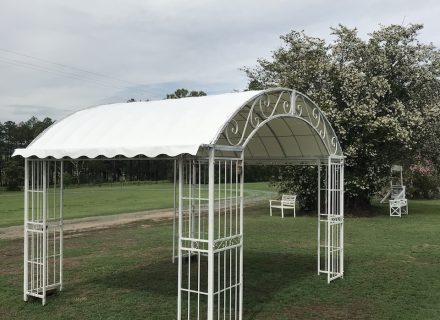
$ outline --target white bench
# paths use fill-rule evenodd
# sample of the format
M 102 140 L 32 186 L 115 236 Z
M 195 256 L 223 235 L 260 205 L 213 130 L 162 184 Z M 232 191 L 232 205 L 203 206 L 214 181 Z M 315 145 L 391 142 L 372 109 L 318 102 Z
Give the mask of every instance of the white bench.
M 277 208 L 281 209 L 281 215 L 283 219 L 284 217 L 284 209 L 293 209 L 294 215 L 295 218 L 296 216 L 296 212 L 295 208 L 296 200 L 296 195 L 282 195 L 282 199 L 280 200 L 270 200 L 270 216 L 272 216 L 272 208 Z

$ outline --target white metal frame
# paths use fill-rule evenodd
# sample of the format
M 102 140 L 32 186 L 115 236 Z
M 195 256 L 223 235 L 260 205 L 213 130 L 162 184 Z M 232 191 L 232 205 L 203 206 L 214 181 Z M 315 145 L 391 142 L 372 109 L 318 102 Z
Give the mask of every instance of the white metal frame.
M 61 291 L 63 287 L 63 173 L 63 161 L 25 159 L 24 225 L 24 302 L 30 297 L 40 298 L 45 306 L 48 292 L 57 289 Z
M 243 243 L 242 239 L 243 229 L 243 157 L 216 157 L 216 151 L 213 147 L 209 152 L 209 157 L 204 159 L 180 157 L 178 161 L 179 208 L 178 249 L 178 300 L 177 319 L 242 319 L 242 297 Z
M 216 157 L 216 148 L 209 150 L 209 157 L 204 159 L 180 157 L 179 162 L 179 199 L 178 274 L 178 319 L 242 319 L 243 305 L 243 184 L 244 180 L 243 167 L 243 152 L 239 158 Z M 318 253 L 317 266 L 318 274 L 325 274 L 328 283 L 344 275 L 344 214 L 343 205 L 344 157 L 332 156 L 327 159 L 322 159 L 314 163 L 318 166 Z
M 284 209 L 292 209 L 294 214 L 294 219 L 296 216 L 296 207 L 295 209 L 296 201 L 296 195 L 285 195 L 287 194 L 283 195 L 282 196 L 281 200 L 269 200 L 270 212 L 270 216 L 272 216 L 273 212 L 272 208 L 276 208 L 281 209 L 281 217 L 284 218 Z
M 344 228 L 344 157 L 337 137 L 332 127 L 324 114 L 315 103 L 306 96 L 294 90 L 278 88 L 267 90 L 255 98 L 230 118 L 218 135 L 217 140 L 225 140 L 232 146 L 242 146 L 244 150 L 257 131 L 274 119 L 287 118 L 294 118 L 304 122 L 316 132 L 317 136 L 322 142 L 328 155 L 315 157 L 290 157 L 286 156 L 280 159 L 272 159 L 268 153 L 268 159 L 253 159 L 255 163 L 285 164 L 292 165 L 318 165 L 318 274 L 327 274 L 327 282 L 343 277 L 344 269 L 344 244 L 343 240 Z M 321 180 L 322 170 L 325 175 Z
M 309 125 L 315 133 L 313 138 L 321 140 L 326 152 L 318 156 L 271 158 L 269 154 L 267 159 L 251 159 L 257 163 L 268 161 L 273 164 L 305 165 L 318 165 L 318 274 L 326 274 L 328 282 L 343 276 L 344 188 L 344 157 L 335 133 L 322 111 L 307 97 L 291 89 L 278 89 L 265 91 L 249 101 L 228 120 L 210 145 L 202 145 L 196 156 L 181 155 L 174 158 L 174 229 L 178 236 L 173 238 L 173 261 L 178 258 L 178 284 L 177 319 L 243 319 L 243 194 L 245 149 L 258 130 L 274 119 L 284 118 L 296 118 Z M 63 220 L 62 209 L 63 199 L 62 162 L 48 159 L 25 159 L 24 256 L 24 301 L 30 296 L 40 297 L 45 305 L 48 290 L 55 289 L 61 290 L 63 285 Z M 53 195 L 55 202 L 47 201 Z M 48 177 L 53 177 L 52 186 Z M 53 256 L 49 254 L 53 247 Z
M 318 162 L 318 255 L 317 264 L 318 275 L 322 274 L 326 274 L 328 283 L 338 278 L 343 277 L 344 271 L 344 180 L 344 157 L 330 156 L 326 163 Z

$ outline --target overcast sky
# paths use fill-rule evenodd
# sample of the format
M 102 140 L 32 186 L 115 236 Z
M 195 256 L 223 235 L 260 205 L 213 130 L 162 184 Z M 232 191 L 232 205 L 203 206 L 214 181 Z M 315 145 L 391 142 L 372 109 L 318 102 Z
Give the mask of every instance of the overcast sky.
M 330 39 L 330 27 L 340 23 L 357 28 L 363 37 L 381 24 L 423 23 L 425 27 L 420 38 L 425 42 L 432 42 L 440 48 L 440 1 L 387 1 L 382 0 L 346 1 L 284 1 L 280 0 L 262 1 L 206 1 L 104 0 L 100 1 L 82 0 L 69 1 L 49 0 L 0 0 L 0 121 L 23 121 L 34 115 L 40 118 L 47 116 L 58 119 L 77 109 L 105 103 L 125 101 L 130 98 L 141 99 L 159 99 L 181 87 L 205 91 L 211 94 L 243 90 L 248 82 L 240 67 L 255 65 L 258 57 L 270 57 L 270 52 L 280 46 L 279 36 L 293 30 L 304 30 L 307 34 Z

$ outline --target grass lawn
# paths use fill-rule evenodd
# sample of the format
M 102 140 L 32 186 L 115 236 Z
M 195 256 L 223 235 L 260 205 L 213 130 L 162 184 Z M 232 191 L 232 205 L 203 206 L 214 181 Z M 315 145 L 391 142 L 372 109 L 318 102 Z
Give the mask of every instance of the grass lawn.
M 151 183 L 147 184 L 143 183 L 138 185 L 134 184 L 128 184 L 124 185 L 120 184 L 74 188 L 69 188 L 65 190 L 64 203 L 64 218 L 68 219 L 102 215 L 160 209 L 173 207 L 173 183 Z M 0 227 L 15 225 L 23 224 L 23 192 L 0 192 Z M 268 182 L 245 183 L 245 193 L 246 197 L 258 196 L 262 193 L 275 190 L 270 187 Z
M 316 218 L 300 216 L 295 219 L 287 217 L 283 220 L 278 217 L 269 217 L 267 207 L 245 208 L 245 225 L 244 319 L 440 319 L 440 201 L 410 201 L 410 215 L 399 219 L 386 216 L 386 208 L 378 210 L 384 214 L 371 218 L 346 218 L 345 257 L 345 277 L 328 285 L 324 276 L 316 276 Z M 48 306 L 42 307 L 39 301 L 32 303 L 22 303 L 22 240 L 0 241 L 0 319 L 175 319 L 176 309 L 177 265 L 171 264 L 171 220 L 164 221 L 139 223 L 106 230 L 88 232 L 75 237 L 67 237 L 65 241 L 65 291 L 48 299 Z

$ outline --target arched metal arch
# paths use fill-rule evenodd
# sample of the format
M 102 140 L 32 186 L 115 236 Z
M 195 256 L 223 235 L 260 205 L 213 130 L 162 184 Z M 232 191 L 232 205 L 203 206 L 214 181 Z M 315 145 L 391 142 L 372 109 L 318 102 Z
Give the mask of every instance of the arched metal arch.
M 308 124 L 311 129 L 319 136 L 327 152 L 326 156 L 334 155 L 339 156 L 343 155 L 339 141 L 331 125 L 323 112 L 310 98 L 298 91 L 286 88 L 276 88 L 263 91 L 248 101 L 234 113 L 221 129 L 211 144 L 216 145 L 221 138 L 224 138 L 222 142 L 226 141 L 229 146 L 241 147 L 245 148 L 249 142 L 258 131 L 272 120 L 279 118 L 295 118 Z

